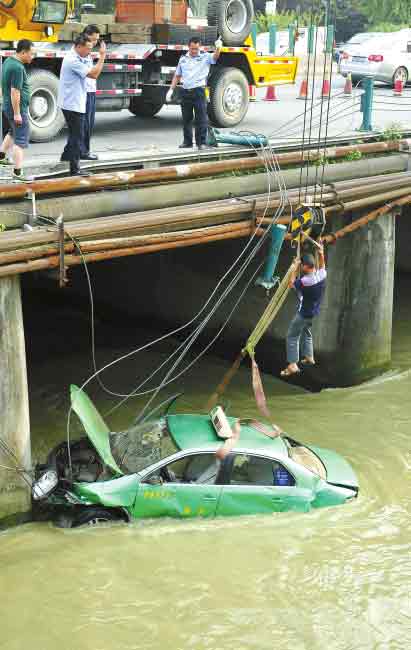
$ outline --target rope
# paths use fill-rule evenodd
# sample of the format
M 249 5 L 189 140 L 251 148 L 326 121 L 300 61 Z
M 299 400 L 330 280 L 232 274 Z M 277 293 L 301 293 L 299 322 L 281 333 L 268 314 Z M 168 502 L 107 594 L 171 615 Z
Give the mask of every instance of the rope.
M 210 397 L 205 407 L 207 412 L 211 410 L 217 403 L 238 370 L 243 359 L 248 354 L 253 362 L 254 356 L 254 351 L 256 346 L 280 310 L 290 290 L 288 284 L 294 266 L 292 263 L 265 310 L 248 339 L 244 347 L 238 355 L 232 365 L 226 373 L 214 392 Z M 254 375 L 257 372 L 254 368 Z
M 269 303 L 248 339 L 244 348 L 251 358 L 254 354 L 255 348 L 266 331 L 278 313 L 288 294 L 289 290 L 289 280 L 295 264 L 292 264 L 285 275 Z

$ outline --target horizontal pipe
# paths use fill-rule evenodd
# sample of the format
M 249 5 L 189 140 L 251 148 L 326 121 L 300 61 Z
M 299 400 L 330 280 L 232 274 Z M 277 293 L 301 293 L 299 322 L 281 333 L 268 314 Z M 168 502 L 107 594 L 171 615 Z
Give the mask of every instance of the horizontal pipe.
M 204 163 L 196 163 L 109 173 L 86 176 L 34 181 L 29 183 L 0 184 L 0 200 L 22 199 L 27 196 L 27 189 L 39 196 L 59 194 L 82 193 L 135 185 L 183 180 L 219 175 L 230 172 L 247 171 L 264 167 L 264 159 L 258 156 L 254 158 L 242 158 Z M 332 147 L 287 153 L 280 153 L 276 155 L 279 165 L 298 164 L 304 161 L 316 160 L 323 156 L 329 159 L 341 158 L 351 153 L 358 152 L 367 154 L 400 151 L 403 141 L 381 142 L 336 147 Z
M 239 222 L 191 230 L 187 230 L 174 233 L 164 233 L 152 235 L 139 235 L 106 239 L 86 240 L 79 242 L 79 248 L 82 253 L 119 249 L 134 246 L 138 246 L 151 245 L 163 242 L 170 242 L 193 238 L 199 239 L 202 236 L 210 236 L 215 234 L 232 233 L 246 230 L 250 233 L 252 228 L 256 228 L 253 220 Z M 59 243 L 54 244 L 42 245 L 9 252 L 0 253 L 0 265 L 15 263 L 15 262 L 32 260 L 37 258 L 55 255 L 59 252 Z M 64 252 L 65 254 L 74 252 L 78 247 L 71 241 L 64 243 Z
M 88 263 L 141 254 L 145 254 L 167 250 L 197 245 L 202 245 L 217 241 L 247 237 L 254 231 L 254 226 L 238 230 L 232 233 L 230 232 L 182 240 L 142 246 L 135 246 L 122 249 L 115 249 L 102 252 L 89 253 L 82 256 L 76 255 L 64 255 L 64 261 L 65 266 L 75 266 L 83 263 L 83 260 Z M 60 264 L 60 256 L 49 256 L 51 257 L 27 261 L 29 262 L 11 264 L 0 267 L 0 277 L 4 277 L 36 271 L 44 270 L 58 267 Z M 263 229 L 256 232 L 257 236 L 263 235 Z
M 70 235 L 79 239 L 90 236 L 99 237 L 116 234 L 152 234 L 156 231 L 161 233 L 180 228 L 184 230 L 233 222 L 248 219 L 253 215 L 258 219 L 265 214 L 273 216 L 279 204 L 279 200 L 273 195 L 261 195 L 258 199 L 245 201 L 228 200 L 155 211 L 107 217 L 97 220 L 93 219 L 66 224 L 66 230 Z M 372 204 L 407 193 L 410 181 L 406 177 L 404 186 L 382 194 L 377 184 L 373 184 L 371 196 L 361 199 L 357 199 L 370 187 L 366 182 L 362 188 L 358 186 L 351 191 L 344 191 L 344 199 L 355 199 L 354 201 L 343 203 L 338 184 L 335 184 L 335 196 L 327 194 L 323 198 L 340 202 L 326 207 L 327 214 Z M 28 232 L 9 232 L 0 236 L 0 251 L 14 250 L 19 248 L 52 243 L 57 241 L 56 229 L 43 228 Z M 289 216 L 284 214 L 278 219 L 278 223 L 288 224 Z M 384 181 L 381 185 L 381 190 L 387 189 L 387 185 Z M 25 259 L 23 251 L 20 259 Z M 289 197 L 292 205 L 291 192 Z M 265 222 L 271 223 L 272 218 Z M 294 198 L 298 198 L 296 192 Z
M 81 200 L 77 196 L 57 197 L 37 200 L 38 213 L 47 217 L 58 218 L 60 214 L 64 215 L 65 223 L 85 219 L 109 217 L 114 214 L 121 215 L 136 212 L 140 212 L 227 199 L 234 197 L 246 197 L 267 193 L 269 189 L 267 173 L 257 173 L 250 176 L 195 180 L 187 181 L 183 186 L 179 183 L 159 186 L 155 188 L 142 188 L 109 192 L 96 192 L 82 195 Z M 356 178 L 375 177 L 377 173 L 384 174 L 402 172 L 407 169 L 408 157 L 403 155 L 393 155 L 389 157 L 371 158 L 354 162 L 343 162 L 338 165 L 326 165 L 324 172 L 324 183 L 331 184 Z M 28 221 L 32 206 L 27 202 L 20 201 L 13 203 L 2 203 L 0 210 L 0 220 L 8 229 L 21 227 Z M 300 169 L 282 170 L 282 176 L 289 191 L 300 186 Z M 303 182 L 309 187 L 322 179 L 322 170 L 310 168 L 307 176 L 303 174 Z M 270 184 L 272 195 L 279 189 L 276 176 L 270 175 Z M 303 189 L 302 198 L 306 195 Z

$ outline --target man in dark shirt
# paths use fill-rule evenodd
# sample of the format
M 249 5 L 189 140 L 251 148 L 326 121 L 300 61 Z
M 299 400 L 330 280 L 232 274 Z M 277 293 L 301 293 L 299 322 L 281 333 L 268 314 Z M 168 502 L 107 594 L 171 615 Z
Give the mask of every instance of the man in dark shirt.
M 14 178 L 18 180 L 25 180 L 22 174 L 22 168 L 24 149 L 28 147 L 29 139 L 29 124 L 28 117 L 29 95 L 29 88 L 25 64 L 30 64 L 34 56 L 33 43 L 29 40 L 23 39 L 18 42 L 15 56 L 8 57 L 3 65 L 2 77 L 3 112 L 9 125 L 9 130 L 4 139 L 0 149 L 0 165 L 8 165 L 7 153 L 12 150 L 14 165 Z
M 301 363 L 305 365 L 315 365 L 311 328 L 313 319 L 319 314 L 326 283 L 326 273 L 323 247 L 319 251 L 319 259 L 318 270 L 316 270 L 314 257 L 310 254 L 303 255 L 301 261 L 297 259 L 289 281 L 289 286 L 294 288 L 297 292 L 300 303 L 298 311 L 291 322 L 287 334 L 286 346 L 288 366 L 281 373 L 281 377 L 288 377 L 300 372 L 298 364 L 300 357 L 300 346 L 301 348 Z M 298 269 L 301 265 L 302 276 L 297 280 Z

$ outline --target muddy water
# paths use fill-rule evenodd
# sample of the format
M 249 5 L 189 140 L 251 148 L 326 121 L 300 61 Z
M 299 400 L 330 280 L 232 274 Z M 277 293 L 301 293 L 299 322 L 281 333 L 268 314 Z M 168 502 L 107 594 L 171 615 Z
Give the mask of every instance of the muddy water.
M 27 525 L 0 533 L 0 582 L 2 593 L 0 613 L 0 648 L 43 650 L 157 650 L 164 647 L 176 650 L 403 650 L 411 647 L 411 346 L 409 289 L 406 281 L 398 282 L 392 371 L 378 380 L 356 388 L 310 394 L 266 377 L 264 383 L 275 418 L 294 437 L 337 450 L 352 462 L 360 478 L 360 498 L 351 505 L 304 514 L 281 513 L 268 517 L 247 517 L 210 521 L 154 521 L 96 529 L 61 530 L 46 524 Z M 86 322 L 72 346 L 80 351 L 74 356 L 56 343 L 53 364 L 46 363 L 41 345 L 32 345 L 32 409 L 35 459 L 42 458 L 49 447 L 63 436 L 67 382 L 78 381 L 88 373 L 89 357 L 79 344 L 86 332 Z M 209 356 L 186 381 L 186 392 L 179 404 L 180 410 L 199 409 L 227 365 Z M 125 389 L 167 354 L 167 349 L 141 358 L 106 378 L 110 386 Z M 257 415 L 250 392 L 248 371 L 240 372 L 229 394 L 230 414 Z M 131 345 L 133 333 L 118 326 L 114 344 L 100 323 L 99 362 L 108 360 Z M 112 416 L 113 429 L 126 425 L 138 408 L 130 403 Z M 95 395 L 102 410 L 107 410 L 113 402 L 96 390 Z

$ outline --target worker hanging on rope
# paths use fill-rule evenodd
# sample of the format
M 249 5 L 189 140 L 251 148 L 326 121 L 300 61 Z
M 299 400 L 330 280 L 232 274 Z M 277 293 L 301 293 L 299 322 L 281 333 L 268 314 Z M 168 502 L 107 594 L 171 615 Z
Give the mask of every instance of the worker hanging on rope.
M 318 269 L 316 269 L 315 260 L 313 254 L 303 254 L 301 260 L 296 258 L 289 280 L 289 288 L 293 287 L 297 292 L 300 302 L 299 309 L 290 324 L 287 334 L 286 346 L 288 366 L 281 373 L 281 377 L 289 377 L 300 372 L 299 362 L 306 366 L 315 364 L 312 334 L 311 330 L 313 319 L 319 314 L 321 303 L 324 293 L 327 275 L 325 266 L 324 251 L 322 246 L 318 246 Z M 297 278 L 300 267 L 302 272 L 301 278 Z

